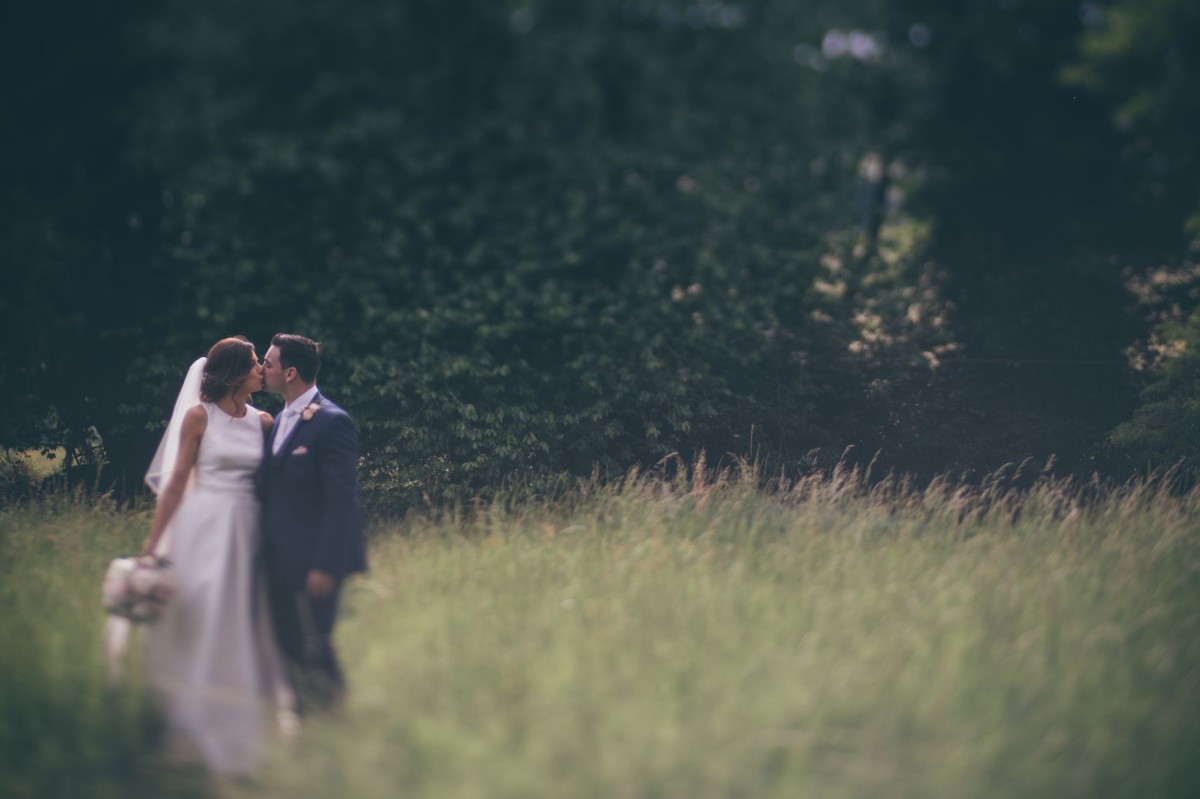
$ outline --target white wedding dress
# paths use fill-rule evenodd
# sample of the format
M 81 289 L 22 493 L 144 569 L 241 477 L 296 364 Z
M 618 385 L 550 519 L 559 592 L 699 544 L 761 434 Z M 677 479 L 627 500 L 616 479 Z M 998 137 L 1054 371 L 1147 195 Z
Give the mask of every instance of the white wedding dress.
M 248 405 L 246 415 L 234 418 L 213 403 L 202 403 L 208 416 L 189 488 L 164 533 L 166 554 L 172 562 L 174 594 L 163 616 L 145 632 L 146 674 L 165 714 L 169 749 L 196 753 L 215 773 L 251 773 L 259 765 L 273 714 L 285 728 L 295 716 L 293 698 L 269 620 L 258 561 L 260 538 L 260 507 L 253 480 L 263 454 L 263 432 L 260 414 Z

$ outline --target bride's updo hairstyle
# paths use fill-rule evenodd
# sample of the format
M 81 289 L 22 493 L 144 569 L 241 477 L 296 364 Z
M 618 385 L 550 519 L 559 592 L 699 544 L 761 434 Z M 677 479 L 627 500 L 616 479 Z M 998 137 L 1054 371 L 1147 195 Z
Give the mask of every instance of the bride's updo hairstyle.
M 206 402 L 216 402 L 225 396 L 242 383 L 253 366 L 254 345 L 243 336 L 222 339 L 214 344 L 207 354 L 207 362 L 204 368 L 201 389 L 201 399 Z

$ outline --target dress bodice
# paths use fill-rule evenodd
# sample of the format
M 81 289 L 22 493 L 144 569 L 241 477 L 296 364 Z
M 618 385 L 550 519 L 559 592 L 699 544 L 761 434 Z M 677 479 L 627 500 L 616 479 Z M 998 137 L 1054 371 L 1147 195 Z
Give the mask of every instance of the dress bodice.
M 199 448 L 195 468 L 195 486 L 199 489 L 223 492 L 254 492 L 255 475 L 263 455 L 264 432 L 259 411 L 247 404 L 245 414 L 239 418 L 231 416 L 214 403 L 203 402 L 208 418 Z

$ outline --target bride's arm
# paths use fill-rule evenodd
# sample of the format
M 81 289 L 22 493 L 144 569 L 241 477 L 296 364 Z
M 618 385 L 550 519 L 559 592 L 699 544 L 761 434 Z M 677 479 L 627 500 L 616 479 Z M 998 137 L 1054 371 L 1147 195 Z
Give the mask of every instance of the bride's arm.
M 207 414 L 202 406 L 197 405 L 188 410 L 182 425 L 180 446 L 175 467 L 165 488 L 159 496 L 149 535 L 142 550 L 143 555 L 152 555 L 164 529 L 178 507 L 196 461 L 200 442 L 206 426 Z

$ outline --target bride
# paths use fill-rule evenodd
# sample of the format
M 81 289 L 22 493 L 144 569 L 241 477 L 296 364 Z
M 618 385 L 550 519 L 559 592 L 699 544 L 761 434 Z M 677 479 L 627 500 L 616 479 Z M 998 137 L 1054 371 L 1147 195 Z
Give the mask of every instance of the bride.
M 143 552 L 170 558 L 175 592 L 162 617 L 145 632 L 146 676 L 165 713 L 168 747 L 196 754 L 216 773 L 244 774 L 254 771 L 260 762 L 270 709 L 285 728 L 294 720 L 292 694 L 270 625 L 257 559 L 260 541 L 260 505 L 255 493 L 255 477 L 273 419 L 247 403 L 251 394 L 262 389 L 262 370 L 251 342 L 239 336 L 218 341 L 188 372 L 171 420 L 146 479 L 159 499 Z

